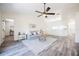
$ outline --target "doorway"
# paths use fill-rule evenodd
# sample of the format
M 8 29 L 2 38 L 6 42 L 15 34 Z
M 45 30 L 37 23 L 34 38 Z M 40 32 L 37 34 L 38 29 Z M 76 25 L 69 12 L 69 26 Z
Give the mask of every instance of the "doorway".
M 5 28 L 5 35 L 8 36 L 14 36 L 14 20 L 12 19 L 6 19 Z

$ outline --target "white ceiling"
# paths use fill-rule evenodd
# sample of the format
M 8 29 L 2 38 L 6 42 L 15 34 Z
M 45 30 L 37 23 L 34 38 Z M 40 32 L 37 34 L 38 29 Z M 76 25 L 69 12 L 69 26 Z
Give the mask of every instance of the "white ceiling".
M 33 14 L 37 15 L 39 14 L 34 11 L 38 10 L 39 11 L 43 11 L 43 3 L 25 3 L 27 4 L 21 3 L 0 3 L 0 10 L 5 13 L 13 13 L 24 14 L 33 15 Z M 52 8 L 51 9 L 49 12 L 54 12 L 59 13 L 64 12 L 68 11 L 66 12 L 71 12 L 78 11 L 79 9 L 79 4 L 77 3 L 47 3 L 46 6 L 47 8 L 48 6 Z

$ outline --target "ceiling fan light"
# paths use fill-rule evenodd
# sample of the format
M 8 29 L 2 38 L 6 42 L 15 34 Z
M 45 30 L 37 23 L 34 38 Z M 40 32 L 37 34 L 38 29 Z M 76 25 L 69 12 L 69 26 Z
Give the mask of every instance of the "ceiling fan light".
M 43 16 L 48 16 L 45 14 L 43 14 Z

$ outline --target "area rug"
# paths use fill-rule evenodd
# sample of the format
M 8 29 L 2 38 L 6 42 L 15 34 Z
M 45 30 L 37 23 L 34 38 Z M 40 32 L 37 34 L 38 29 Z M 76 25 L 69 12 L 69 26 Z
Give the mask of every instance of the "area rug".
M 27 47 L 21 42 L 17 42 L 16 44 L 9 46 L 2 50 L 2 53 L 0 53 L 0 56 L 21 56 L 26 53 L 26 54 L 30 54 L 29 53 L 28 51 L 29 51 Z M 32 54 L 31 53 L 31 55 L 32 55 Z M 27 52 L 28 52 L 28 53 L 27 53 Z
M 36 55 L 45 49 L 47 49 L 51 44 L 57 40 L 56 38 L 47 38 L 46 41 L 39 41 L 39 39 L 32 39 L 24 40 L 22 41 L 24 45 L 28 47 L 29 51 L 30 50 Z

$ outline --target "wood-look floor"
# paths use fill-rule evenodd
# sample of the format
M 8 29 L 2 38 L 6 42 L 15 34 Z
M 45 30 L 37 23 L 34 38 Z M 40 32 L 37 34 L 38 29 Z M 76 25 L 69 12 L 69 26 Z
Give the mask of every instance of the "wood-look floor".
M 38 54 L 37 55 L 38 56 L 76 56 L 78 54 L 77 51 L 78 53 L 76 45 L 74 42 L 74 38 L 75 39 L 74 35 L 70 35 L 72 36 L 62 37 L 56 37 L 56 36 L 54 37 L 58 39 L 58 40 L 50 45 L 51 46 L 47 47 L 49 48 L 42 51 Z M 7 37 L 5 41 L 0 48 L 2 52 L 3 53 L 0 53 L 1 56 L 36 56 L 35 54 L 24 45 L 23 44 L 21 41 L 17 42 L 14 41 L 12 36 L 8 37 Z
M 42 51 L 39 55 L 40 55 L 43 56 L 41 55 L 48 56 L 76 56 L 77 54 L 76 46 L 74 42 L 74 37 L 70 36 L 66 36 L 68 37 L 64 37 L 60 39 L 54 43 L 46 50 Z
M 3 43 L 2 44 L 0 48 L 1 49 L 3 49 L 7 47 L 13 45 L 11 44 L 15 44 L 14 40 L 14 36 L 6 36 Z

